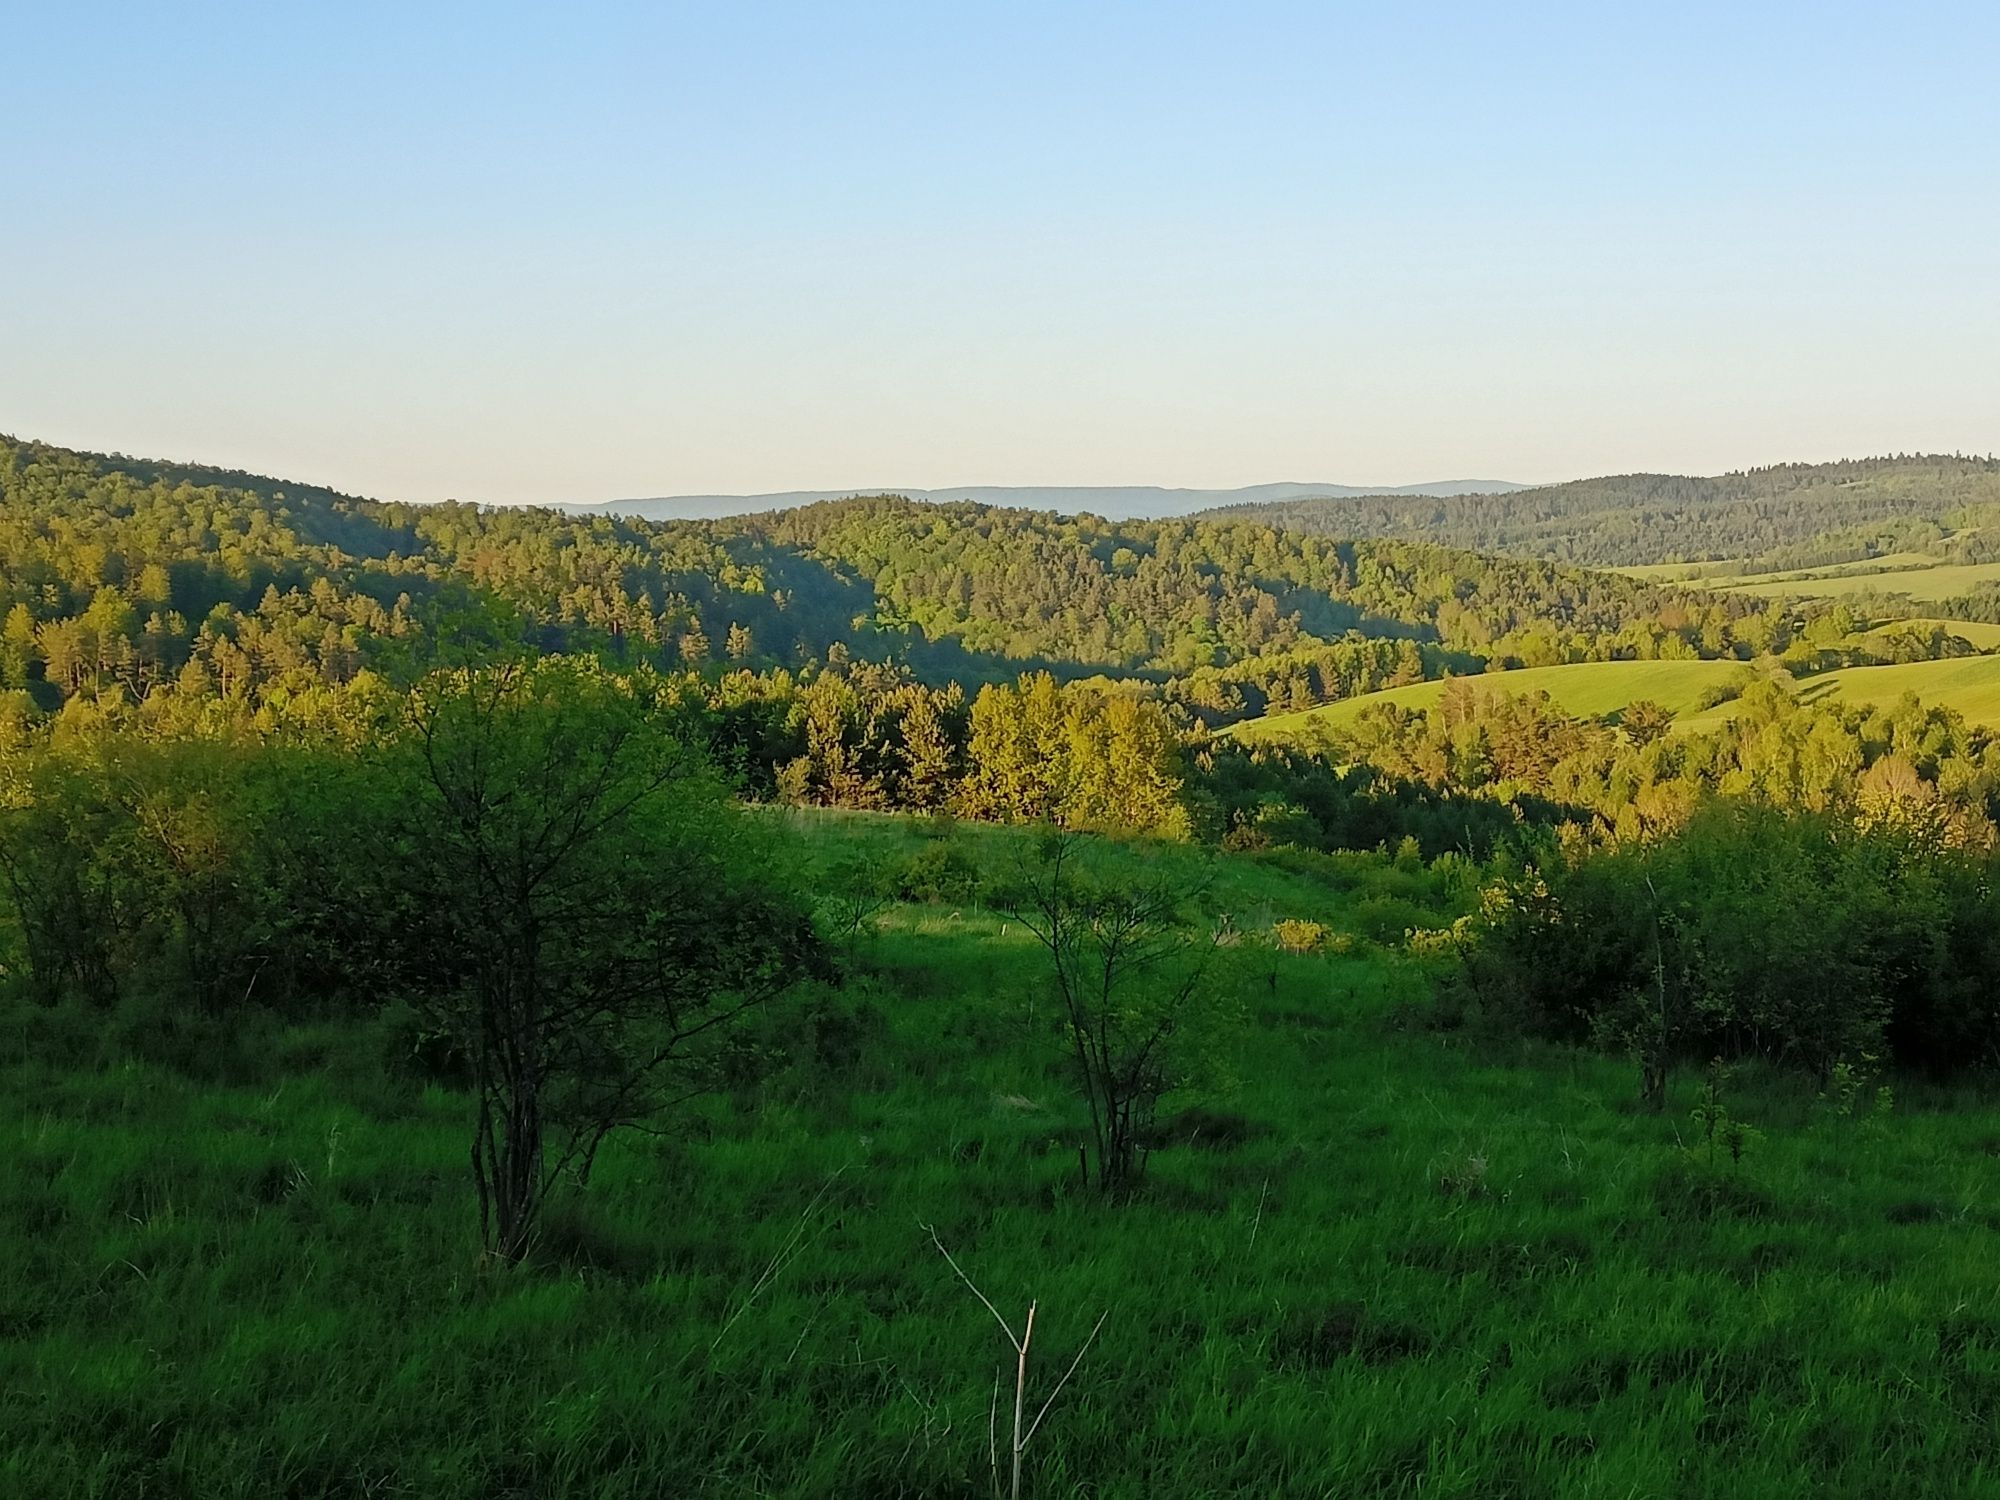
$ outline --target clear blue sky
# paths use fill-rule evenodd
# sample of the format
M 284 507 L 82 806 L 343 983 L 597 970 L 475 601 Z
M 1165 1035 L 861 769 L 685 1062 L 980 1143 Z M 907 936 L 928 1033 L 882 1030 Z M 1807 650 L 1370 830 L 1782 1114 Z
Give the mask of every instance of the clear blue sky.
M 848 4 L 98 6 L 12 0 L 0 128 L 8 207 L 0 248 L 0 430 L 84 446 L 229 463 L 386 496 L 506 501 L 873 484 L 1403 482 L 1452 477 L 1539 479 L 1648 468 L 1689 471 L 1897 449 L 2000 449 L 2000 6 L 1977 4 Z

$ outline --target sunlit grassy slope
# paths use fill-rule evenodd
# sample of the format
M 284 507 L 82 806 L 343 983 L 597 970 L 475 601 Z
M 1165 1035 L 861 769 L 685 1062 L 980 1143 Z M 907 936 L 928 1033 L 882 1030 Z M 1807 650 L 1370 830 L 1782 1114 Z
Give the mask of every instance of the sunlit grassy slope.
M 1706 590 L 1734 592 L 1761 597 L 1825 598 L 1870 593 L 1901 594 L 1922 602 L 1953 598 L 2000 580 L 2000 563 L 1948 565 L 1925 553 L 1898 553 L 1858 563 L 1846 563 L 1782 572 L 1742 573 L 1738 564 L 1681 562 L 1621 567 L 1608 570 L 1658 583 L 1684 583 Z
M 1701 660 L 1586 663 L 1485 674 L 1468 680 L 1478 688 L 1513 694 L 1544 691 L 1567 712 L 1584 717 L 1612 714 L 1635 700 L 1651 699 L 1676 714 L 1694 711 L 1703 691 L 1741 673 L 1742 663 Z M 1350 723 L 1369 706 L 1389 702 L 1412 708 L 1429 706 L 1441 696 L 1446 684 L 1434 681 L 1376 692 L 1307 711 L 1268 716 L 1236 726 L 1228 732 L 1245 739 L 1294 737 L 1314 724 L 1336 727 Z
M 1614 714 L 1633 701 L 1654 700 L 1677 716 L 1677 729 L 1704 729 L 1726 721 L 1734 710 L 1728 703 L 1704 711 L 1697 705 L 1704 690 L 1740 675 L 1744 665 L 1736 662 L 1678 661 L 1590 663 L 1487 674 L 1468 680 L 1481 689 L 1513 694 L 1543 691 L 1571 715 L 1599 717 Z M 1883 666 L 1849 668 L 1801 680 L 1799 691 L 1804 700 L 1889 705 L 1911 692 L 1927 703 L 1956 709 L 1973 723 L 2000 725 L 2000 655 Z M 1365 695 L 1307 711 L 1268 716 L 1231 727 L 1226 733 L 1247 740 L 1296 738 L 1318 726 L 1334 729 L 1350 724 L 1373 704 L 1393 703 L 1412 708 L 1435 704 L 1446 684 L 1429 682 Z
M 1934 601 L 1964 595 L 1985 584 L 2000 581 L 2000 563 L 1961 565 L 1939 565 L 1902 570 L 1890 566 L 1897 559 L 1882 559 L 1884 566 L 1868 571 L 1789 575 L 1703 583 L 1703 587 L 1722 587 L 1728 591 L 1765 597 L 1838 597 L 1866 593 L 1903 594 L 1916 601 Z
M 1960 636 L 1982 651 L 2000 651 L 2000 624 L 1984 622 L 1931 617 L 1914 617 L 1889 621 L 1867 633 L 1879 636 L 1902 630 L 1913 629 L 1926 632 L 1935 627 Z
M 1928 568 L 1938 566 L 1938 559 L 1928 554 L 1911 552 L 1886 555 L 1863 562 L 1851 562 L 1779 572 L 1744 573 L 1739 562 L 1674 562 L 1616 567 L 1608 570 L 1654 582 L 1691 582 L 1705 588 L 1725 589 L 1784 581 L 1813 582 L 1838 581 L 1850 574 L 1875 574 L 1894 569 Z
M 1955 709 L 1971 723 L 2000 726 L 2000 656 L 1977 657 L 1873 667 L 1847 668 L 1800 681 L 1799 695 L 1809 703 L 1834 702 L 1880 707 L 1892 705 L 1906 694 L 1913 694 L 1925 703 Z M 1733 706 L 1725 705 L 1680 719 L 1677 728 L 1699 730 L 1728 719 Z

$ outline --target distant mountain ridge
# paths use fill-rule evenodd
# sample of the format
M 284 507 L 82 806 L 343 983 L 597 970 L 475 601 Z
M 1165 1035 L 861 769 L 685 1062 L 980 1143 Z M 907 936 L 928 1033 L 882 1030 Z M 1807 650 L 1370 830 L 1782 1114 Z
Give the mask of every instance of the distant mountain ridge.
M 964 501 L 1010 508 L 1071 514 L 1087 512 L 1111 519 L 1178 517 L 1222 506 L 1280 504 L 1306 499 L 1342 499 L 1377 496 L 1442 498 L 1512 493 L 1528 486 L 1498 480 L 1456 480 L 1390 487 L 1284 482 L 1225 489 L 1198 489 L 1149 486 L 971 486 L 929 489 L 889 485 L 740 495 L 710 494 L 632 498 L 593 503 L 561 502 L 551 507 L 573 514 L 607 514 L 652 520 L 711 519 L 789 509 L 823 501 L 873 495 L 894 495 L 924 502 Z

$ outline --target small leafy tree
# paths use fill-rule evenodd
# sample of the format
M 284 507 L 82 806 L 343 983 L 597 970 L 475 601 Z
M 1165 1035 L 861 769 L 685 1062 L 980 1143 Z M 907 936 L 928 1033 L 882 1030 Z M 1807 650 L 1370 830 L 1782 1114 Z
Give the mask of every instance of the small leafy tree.
M 434 676 L 413 695 L 402 872 L 428 894 L 425 951 L 415 960 L 420 1000 L 437 1028 L 469 1057 L 478 1104 L 471 1152 L 484 1236 L 494 1253 L 514 1261 L 528 1253 L 545 1198 L 565 1172 L 586 1181 L 599 1146 L 616 1129 L 652 1127 L 670 1106 L 718 1083 L 734 1024 L 817 963 L 810 921 L 758 857 L 693 740 L 676 731 L 677 707 L 660 678 L 615 677 L 586 661 L 552 660 Z
M 895 900 L 895 890 L 891 880 L 878 865 L 867 861 L 845 861 L 826 872 L 826 889 L 820 900 L 820 910 L 826 927 L 841 941 L 851 945 L 875 931 L 880 916 Z
M 11 748 L 0 757 L 0 893 L 21 946 L 22 969 L 32 995 L 47 1004 L 73 994 L 103 1005 L 117 999 L 120 948 L 132 925 L 117 881 L 110 879 L 103 851 L 122 826 L 122 817 L 99 777 L 38 743 Z
M 1656 742 L 1671 731 L 1673 715 L 1660 704 L 1652 700 L 1641 699 L 1627 705 L 1619 716 L 1619 724 L 1636 747 L 1643 748 Z
M 1599 1041 L 1626 1052 L 1638 1064 L 1640 1103 L 1655 1112 L 1664 1110 L 1675 1062 L 1713 1035 L 1726 1016 L 1706 960 L 1699 927 L 1689 914 L 1665 898 L 1651 875 L 1641 875 L 1646 924 L 1640 975 L 1598 1014 L 1595 1030 Z
M 73 995 L 102 1004 L 148 993 L 180 1011 L 213 1016 L 248 1001 L 277 1001 L 296 991 L 320 892 L 339 881 L 324 859 L 288 866 L 281 854 L 309 829 L 366 826 L 366 814 L 347 799 L 315 812 L 304 795 L 316 767 L 339 757 L 233 738 L 141 733 L 127 726 L 102 725 L 59 741 L 40 739 L 0 757 L 0 905 L 12 911 L 32 992 L 46 1001 Z M 380 844 L 344 868 L 366 872 L 379 890 Z M 365 894 L 348 907 L 366 908 Z
M 1057 829 L 1042 834 L 1016 888 L 996 903 L 1029 928 L 1046 952 L 1078 1083 L 1088 1109 L 1092 1134 L 1087 1166 L 1100 1190 L 1111 1192 L 1135 1183 L 1143 1168 L 1142 1152 L 1162 1096 L 1190 1080 L 1199 1067 L 1213 1062 L 1216 1026 L 1227 1014 L 1219 988 L 1208 983 L 1215 939 L 1189 922 L 1184 909 L 1191 892 L 1160 876 L 1141 883 L 1109 881 L 1084 867 L 1084 840 L 1073 832 Z
M 1286 918 L 1271 924 L 1271 936 L 1276 946 L 1287 953 L 1298 954 L 1317 954 L 1325 949 L 1329 934 L 1323 924 L 1308 919 Z
M 1702 1134 L 1701 1146 L 1707 1168 L 1716 1169 L 1725 1155 L 1732 1169 L 1740 1168 L 1745 1157 L 1762 1138 L 1762 1133 L 1730 1113 L 1724 1094 L 1733 1077 L 1732 1071 L 1717 1058 L 1711 1063 L 1697 1103 L 1691 1112 L 1691 1118 Z
M 110 796 L 120 812 L 119 833 L 99 853 L 116 867 L 131 895 L 126 904 L 155 934 L 162 979 L 185 993 L 197 1009 L 210 1015 L 255 996 L 275 950 L 274 923 L 282 919 L 281 894 L 260 862 L 272 835 L 265 783 L 279 779 L 288 759 L 275 750 L 204 738 L 144 740 L 129 735 L 107 735 L 97 750 Z

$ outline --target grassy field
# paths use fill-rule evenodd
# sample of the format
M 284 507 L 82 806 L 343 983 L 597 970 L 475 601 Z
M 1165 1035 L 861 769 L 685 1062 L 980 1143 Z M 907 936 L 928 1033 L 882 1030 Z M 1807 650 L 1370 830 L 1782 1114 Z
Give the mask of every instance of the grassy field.
M 1764 1135 L 1740 1166 L 1689 1151 L 1692 1078 L 1663 1117 L 1632 1112 L 1630 1067 L 1584 1053 L 1475 1042 L 1423 1028 L 1427 975 L 1397 954 L 1396 932 L 1449 916 L 1457 884 L 1366 856 L 1274 861 L 1229 858 L 1208 903 L 1244 925 L 1302 915 L 1384 941 L 1336 958 L 1244 952 L 1234 980 L 1246 1019 L 1232 1090 L 1178 1120 L 1135 1201 L 1107 1205 L 1076 1187 L 1077 1116 L 1022 932 L 977 904 L 901 904 L 850 955 L 848 982 L 769 1035 L 777 1070 L 665 1138 L 625 1141 L 555 1220 L 538 1264 L 508 1272 L 476 1259 L 463 1096 L 410 1075 L 383 1024 L 270 1025 L 235 1043 L 128 1018 L 17 1013 L 1 1031 L 0 1494 L 41 1496 L 985 1496 L 989 1412 L 1005 1347 L 992 1321 L 933 1249 L 928 1224 L 1015 1326 L 1034 1301 L 1037 1402 L 1106 1312 L 1105 1325 L 1028 1451 L 1026 1492 L 1038 1496 L 1874 1497 L 2000 1493 L 2000 1310 L 1993 1293 L 2000 1113 L 1974 1095 L 1906 1084 L 1880 1124 L 1833 1118 L 1795 1081 L 1746 1077 L 1730 1103 Z M 933 842 L 911 823 L 853 817 L 807 821 L 828 885 L 849 860 L 896 868 Z M 1198 851 L 1130 847 L 1103 857 L 1196 878 Z M 964 854 L 997 869 L 1019 842 L 994 830 L 961 831 Z M 118 1060 L 139 1035 L 183 1064 Z
M 1705 661 L 1589 663 L 1488 674 L 1470 680 L 1482 688 L 1515 694 L 1545 691 L 1567 712 L 1581 716 L 1606 716 L 1642 698 L 1656 701 L 1676 715 L 1676 729 L 1695 731 L 1717 727 L 1732 715 L 1730 703 L 1707 709 L 1698 707 L 1702 692 L 1741 673 L 1742 663 Z M 1805 701 L 1889 706 L 1909 692 L 1926 702 L 1956 709 L 1971 723 L 2000 726 L 2000 655 L 1879 666 L 1847 668 L 1800 680 L 1799 693 Z M 1352 723 L 1370 706 L 1385 702 L 1418 709 L 1435 703 L 1445 687 L 1442 682 L 1427 682 L 1365 695 L 1301 712 L 1273 715 L 1232 726 L 1223 732 L 1246 740 L 1293 738 L 1317 725 L 1335 729 Z
M 1915 629 L 1926 632 L 1934 627 L 1941 628 L 1966 640 L 1981 651 L 2000 652 L 2000 623 L 1925 617 L 1911 617 L 1887 622 L 1867 633 L 1878 636 L 1901 630 Z
M 1863 593 L 1902 594 L 1917 602 L 1943 600 L 1970 593 L 1980 586 L 2000 581 L 2000 563 L 1960 565 L 1938 564 L 1898 571 L 1891 569 L 1897 559 L 1883 559 L 1881 567 L 1863 571 L 1849 571 L 1853 566 L 1807 574 L 1790 574 L 1704 582 L 1704 586 L 1763 597 L 1840 597 Z
M 1808 701 L 1831 700 L 1873 706 L 1888 706 L 1910 692 L 1925 702 L 1952 707 L 1972 722 L 2000 726 L 2000 657 L 1986 656 L 1871 667 L 1848 668 L 1801 681 L 1799 694 Z
M 1923 703 L 1953 707 L 1971 723 L 2000 727 L 2000 655 L 1879 666 L 1847 668 L 1800 680 L 1799 697 L 1810 703 L 1834 702 L 1879 707 L 1891 706 L 1906 694 L 1915 694 Z M 1688 714 L 1677 720 L 1676 728 L 1693 733 L 1718 726 L 1729 718 L 1733 706 L 1726 704 L 1704 711 Z
M 1741 673 L 1742 663 L 1704 660 L 1585 663 L 1484 674 L 1470 679 L 1476 686 L 1511 693 L 1547 692 L 1567 712 L 1583 716 L 1606 716 L 1639 699 L 1652 699 L 1675 714 L 1694 712 L 1703 693 Z M 1409 708 L 1429 707 L 1444 692 L 1444 682 L 1430 681 L 1373 693 L 1300 712 L 1268 716 L 1231 727 L 1226 732 L 1245 739 L 1292 737 L 1314 723 L 1334 728 L 1350 723 L 1372 704 L 1393 703 Z
M 1778 572 L 1743 573 L 1739 562 L 1676 562 L 1618 567 L 1610 570 L 1627 576 L 1657 582 L 1692 582 L 1705 588 L 1726 589 L 1785 582 L 1805 586 L 1840 581 L 1850 576 L 1872 575 L 1889 571 L 1937 567 L 1938 559 L 1930 554 L 1912 552 L 1886 555 L 1874 559 Z
M 1868 593 L 1902 594 L 1919 603 L 1954 598 L 2000 580 L 2000 563 L 1948 565 L 1928 553 L 1900 553 L 1869 560 L 1773 573 L 1741 573 L 1740 564 L 1679 562 L 1621 567 L 1609 570 L 1657 583 L 1687 583 L 1704 589 L 1742 593 L 1762 597 L 1826 598 Z

